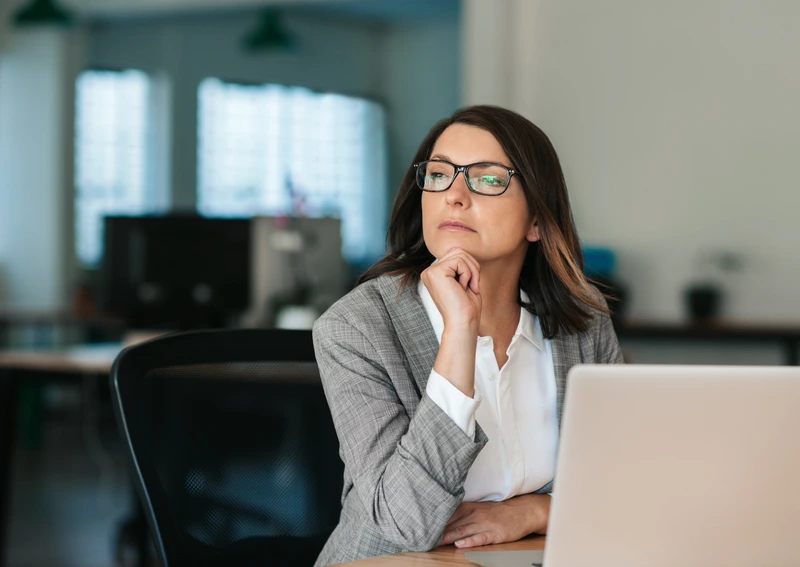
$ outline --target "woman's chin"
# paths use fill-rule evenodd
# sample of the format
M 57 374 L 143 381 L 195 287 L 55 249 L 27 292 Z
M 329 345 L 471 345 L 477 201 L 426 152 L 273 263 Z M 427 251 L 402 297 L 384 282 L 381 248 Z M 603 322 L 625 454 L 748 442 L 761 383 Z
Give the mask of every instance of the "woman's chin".
M 462 250 L 474 258 L 479 261 L 480 251 L 474 246 L 469 246 L 462 242 L 448 242 L 446 243 L 442 243 L 434 249 L 433 254 L 437 259 L 449 255 L 453 250 L 458 249 Z

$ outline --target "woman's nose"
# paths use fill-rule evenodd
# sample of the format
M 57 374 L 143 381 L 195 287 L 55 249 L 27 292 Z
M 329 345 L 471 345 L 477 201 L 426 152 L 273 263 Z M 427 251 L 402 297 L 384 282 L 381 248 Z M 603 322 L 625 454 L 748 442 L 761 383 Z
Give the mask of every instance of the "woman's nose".
M 445 197 L 447 204 L 452 205 L 469 206 L 471 197 L 471 193 L 467 185 L 465 172 L 461 171 L 456 173 L 457 174 L 450 188 L 445 193 Z

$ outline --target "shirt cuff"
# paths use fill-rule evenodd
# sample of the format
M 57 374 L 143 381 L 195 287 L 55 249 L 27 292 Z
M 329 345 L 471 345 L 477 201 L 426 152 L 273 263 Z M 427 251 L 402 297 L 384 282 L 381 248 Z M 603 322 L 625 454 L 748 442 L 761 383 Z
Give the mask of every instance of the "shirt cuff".
M 426 390 L 427 396 L 442 409 L 445 414 L 449 417 L 474 441 L 476 423 L 475 414 L 482 398 L 476 388 L 474 398 L 468 397 L 445 378 L 432 369 L 427 383 Z

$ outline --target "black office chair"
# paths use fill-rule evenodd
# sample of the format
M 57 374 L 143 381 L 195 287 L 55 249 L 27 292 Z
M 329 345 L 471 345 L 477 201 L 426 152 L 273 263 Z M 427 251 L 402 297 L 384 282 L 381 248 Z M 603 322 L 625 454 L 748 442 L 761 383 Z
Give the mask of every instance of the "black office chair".
M 158 560 L 165 567 L 260 565 L 312 565 L 339 518 L 343 468 L 338 452 L 338 442 L 321 385 L 309 331 L 252 329 L 187 332 L 162 337 L 125 349 L 117 358 L 111 372 L 112 396 L 119 429 L 127 443 L 137 489 L 145 511 Z

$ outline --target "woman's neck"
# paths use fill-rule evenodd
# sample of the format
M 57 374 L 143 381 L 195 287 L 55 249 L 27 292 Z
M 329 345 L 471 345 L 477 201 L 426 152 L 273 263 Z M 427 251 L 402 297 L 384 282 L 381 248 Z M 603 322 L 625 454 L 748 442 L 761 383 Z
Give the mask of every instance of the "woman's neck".
M 481 265 L 480 292 L 482 302 L 479 335 L 496 337 L 514 333 L 519 322 L 520 308 L 518 300 L 519 294 L 519 270 L 510 270 L 499 265 L 497 270 L 491 266 Z

